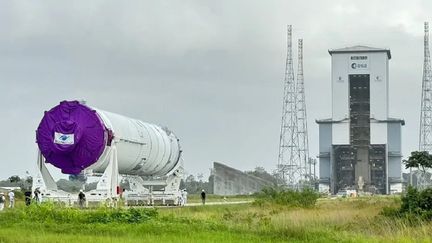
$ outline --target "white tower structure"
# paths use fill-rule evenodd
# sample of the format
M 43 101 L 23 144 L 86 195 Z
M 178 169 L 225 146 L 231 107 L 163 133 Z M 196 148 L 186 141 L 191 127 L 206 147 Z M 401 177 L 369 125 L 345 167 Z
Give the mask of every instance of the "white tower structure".
M 355 46 L 345 48 L 329 50 L 329 53 L 332 57 L 332 118 L 328 119 L 318 120 L 320 141 L 319 149 L 320 175 L 320 190 L 330 192 L 334 194 L 342 190 L 353 189 L 375 193 L 386 194 L 402 191 L 401 175 L 401 127 L 405 122 L 400 119 L 389 118 L 388 109 L 389 72 L 388 67 L 391 56 L 390 50 L 363 46 Z
M 298 128 L 297 130 L 299 143 L 298 144 L 299 148 L 300 163 L 299 170 L 301 171 L 302 179 L 307 180 L 311 179 L 311 173 L 309 159 L 309 152 L 308 145 L 309 147 L 308 139 L 307 122 L 306 101 L 305 88 L 304 84 L 303 61 L 303 40 L 299 38 L 298 43 L 298 66 L 296 86 L 297 100 L 296 104 L 297 112 L 297 120 Z M 309 169 L 306 167 L 309 163 Z
M 294 74 L 292 54 L 292 26 L 288 24 L 287 35 L 287 54 L 284 85 L 284 92 L 281 127 L 280 138 L 278 164 L 278 171 L 282 180 L 282 183 L 290 187 L 297 187 L 308 180 L 307 164 L 309 159 L 308 152 L 307 122 L 306 111 L 304 82 L 303 67 L 303 39 L 298 39 L 298 64 L 297 81 L 294 80 Z
M 432 84 L 431 63 L 430 59 L 429 40 L 429 27 L 428 22 L 424 22 L 424 61 L 423 68 L 422 91 L 421 110 L 420 125 L 419 148 L 420 151 L 427 151 L 432 154 Z
M 429 26 L 428 22 L 424 22 L 424 61 L 423 68 L 422 89 L 421 110 L 420 121 L 419 144 L 419 151 L 426 151 L 432 154 L 432 75 L 429 45 Z M 431 182 L 429 177 L 424 173 L 418 170 L 414 172 L 410 170 L 410 184 L 412 184 L 412 175 L 415 174 L 417 178 L 416 183 L 416 187 L 422 188 L 430 186 Z
M 287 52 L 284 85 L 284 92 L 280 138 L 278 164 L 278 169 L 283 181 L 282 183 L 291 186 L 296 185 L 301 178 L 300 172 L 298 169 L 300 162 L 299 146 L 298 143 L 299 142 L 297 130 L 297 110 L 296 103 L 297 97 L 296 90 L 296 86 L 294 78 L 294 74 L 292 54 L 292 26 L 288 24 L 287 31 Z

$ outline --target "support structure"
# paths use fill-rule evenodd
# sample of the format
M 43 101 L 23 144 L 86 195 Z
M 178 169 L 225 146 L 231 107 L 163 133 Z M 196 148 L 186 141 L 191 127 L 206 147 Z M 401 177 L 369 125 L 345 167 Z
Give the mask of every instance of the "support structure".
M 181 195 L 180 188 L 180 181 L 184 174 L 183 161 L 181 161 L 175 170 L 167 176 L 160 178 L 145 178 L 138 176 L 124 176 L 123 178 L 129 182 L 130 188 L 124 193 L 125 201 L 128 206 L 141 205 L 178 205 L 179 201 L 178 200 Z
M 157 178 L 146 178 L 136 175 L 123 175 L 119 174 L 118 159 L 117 149 L 114 143 L 110 148 L 106 169 L 103 174 L 98 174 L 86 173 L 87 176 L 98 177 L 96 189 L 85 192 L 87 205 L 104 203 L 110 206 L 116 206 L 121 196 L 124 198 L 126 205 L 177 205 L 181 194 L 179 188 L 181 179 L 184 173 L 182 160 L 178 165 L 169 175 Z M 39 150 L 37 160 L 38 172 L 33 182 L 32 191 L 38 189 L 41 193 L 41 201 L 52 201 L 61 202 L 71 206 L 77 202 L 77 194 L 73 194 L 58 189 L 55 181 L 45 165 L 45 159 Z M 121 180 L 130 186 L 122 193 L 120 186 Z
M 100 202 L 105 200 L 112 205 L 118 201 L 120 195 L 119 188 L 119 180 L 120 174 L 119 176 L 118 168 L 117 149 L 115 145 L 111 146 L 111 150 L 109 153 L 109 160 L 108 165 L 101 177 L 100 177 L 95 190 L 88 191 L 87 200 L 89 202 Z
M 294 79 L 294 74 L 292 54 L 292 26 L 288 24 L 287 33 L 287 52 L 284 85 L 284 92 L 280 136 L 278 166 L 278 171 L 282 180 L 282 184 L 292 187 L 298 187 L 302 182 L 306 180 L 306 168 L 308 157 L 308 150 L 306 110 L 303 73 L 303 49 L 302 40 L 299 40 L 299 53 L 297 83 Z
M 45 195 L 51 196 L 57 198 L 67 198 L 67 194 L 60 190 L 58 190 L 56 183 L 47 168 L 45 164 L 45 159 L 40 151 L 38 149 L 37 166 L 37 173 L 33 180 L 32 191 L 33 191 L 37 188 Z
M 422 90 L 421 109 L 420 122 L 419 145 L 419 151 L 426 151 L 432 154 L 432 84 L 431 63 L 430 59 L 429 40 L 429 26 L 428 22 L 424 22 L 424 62 L 423 67 Z M 426 181 L 425 175 L 421 176 L 420 175 L 417 184 L 419 187 L 423 187 L 430 183 Z
M 429 27 L 428 22 L 424 22 L 424 61 L 423 68 L 422 91 L 421 109 L 420 124 L 419 147 L 419 151 L 425 151 L 432 152 L 432 92 L 431 67 L 429 45 Z
M 303 40 L 299 38 L 298 43 L 298 66 L 296 88 L 297 99 L 296 102 L 297 112 L 298 136 L 299 142 L 298 147 L 300 159 L 299 168 L 303 180 L 312 180 L 312 172 L 311 167 L 312 163 L 309 162 L 309 149 L 307 125 L 306 99 L 305 92 L 304 80 L 303 67 Z

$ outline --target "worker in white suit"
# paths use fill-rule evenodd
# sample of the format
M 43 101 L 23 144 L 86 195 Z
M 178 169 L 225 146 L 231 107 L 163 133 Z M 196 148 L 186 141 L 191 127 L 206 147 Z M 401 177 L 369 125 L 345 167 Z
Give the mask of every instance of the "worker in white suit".
M 15 195 L 13 191 L 11 191 L 13 190 L 9 191 L 8 195 L 9 199 L 9 208 L 14 208 L 15 202 Z
M 188 193 L 187 193 L 186 189 L 183 189 L 181 195 L 182 193 L 182 206 L 184 206 L 187 202 L 187 197 Z
M 5 203 L 6 199 L 4 195 L 4 193 L 0 193 L 0 210 L 1 212 L 4 208 Z

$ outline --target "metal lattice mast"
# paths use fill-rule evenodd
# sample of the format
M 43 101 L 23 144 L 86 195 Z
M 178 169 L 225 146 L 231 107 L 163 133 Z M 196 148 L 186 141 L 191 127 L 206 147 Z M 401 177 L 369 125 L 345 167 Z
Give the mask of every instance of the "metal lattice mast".
M 297 82 L 296 81 L 297 105 L 296 103 L 297 110 L 298 136 L 299 140 L 298 147 L 300 159 L 298 167 L 299 173 L 303 180 L 310 179 L 311 177 L 311 165 L 309 162 L 308 136 L 307 127 L 307 118 L 305 96 L 304 80 L 303 67 L 303 40 L 299 38 L 298 43 L 298 59 Z
M 424 61 L 423 68 L 422 91 L 420 123 L 419 146 L 419 151 L 427 151 L 432 154 L 432 88 L 430 55 L 429 46 L 429 27 L 428 22 L 424 22 Z M 424 173 L 417 173 L 417 187 L 423 188 L 430 185 L 430 181 L 429 181 Z M 409 173 L 412 173 L 411 169 Z
M 291 186 L 298 184 L 299 179 L 301 179 L 298 168 L 300 163 L 298 140 L 297 111 L 296 103 L 297 105 L 297 99 L 294 75 L 292 55 L 292 26 L 288 24 L 287 33 L 287 52 L 284 85 L 284 91 L 280 137 L 278 164 L 278 169 L 281 175 L 284 184 Z
M 424 22 L 424 58 L 423 71 L 422 90 L 421 111 L 420 124 L 420 128 L 419 151 L 427 151 L 432 154 L 432 99 L 431 68 L 429 46 L 429 27 L 428 22 Z

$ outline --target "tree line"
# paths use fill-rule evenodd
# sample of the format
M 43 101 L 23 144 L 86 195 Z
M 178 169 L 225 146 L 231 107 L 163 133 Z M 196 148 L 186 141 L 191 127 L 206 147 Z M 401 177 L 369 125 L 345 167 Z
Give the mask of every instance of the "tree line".
M 213 181 L 214 175 L 210 175 L 208 178 L 204 178 L 203 174 L 194 175 L 190 174 L 185 176 L 185 178 L 181 180 L 180 189 L 185 189 L 191 194 L 197 194 L 204 190 L 211 195 L 213 192 Z M 88 191 L 96 188 L 97 182 L 90 183 L 86 183 L 86 179 L 84 175 L 70 175 L 68 179 L 60 179 L 56 182 L 58 189 L 68 192 L 74 193 L 79 191 L 84 186 L 86 191 Z M 17 176 L 19 175 L 14 175 L 5 180 L 0 181 L 0 187 L 20 187 L 23 191 L 27 190 L 31 190 L 33 179 L 31 176 L 23 177 Z M 277 183 L 277 175 L 268 173 L 263 167 L 257 167 L 253 170 L 249 171 L 245 171 L 246 174 L 255 176 L 271 182 L 276 185 Z

